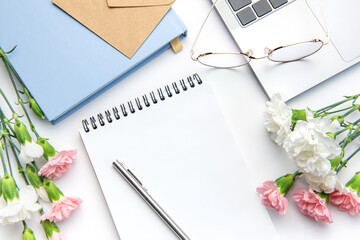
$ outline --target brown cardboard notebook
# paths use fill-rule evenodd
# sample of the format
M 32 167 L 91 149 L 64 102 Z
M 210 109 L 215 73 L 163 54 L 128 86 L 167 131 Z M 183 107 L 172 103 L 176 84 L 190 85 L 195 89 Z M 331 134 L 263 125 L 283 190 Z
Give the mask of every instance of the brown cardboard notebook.
M 112 46 L 129 58 L 133 56 L 168 11 L 175 0 L 107 0 L 81 0 L 52 0 L 52 2 Z

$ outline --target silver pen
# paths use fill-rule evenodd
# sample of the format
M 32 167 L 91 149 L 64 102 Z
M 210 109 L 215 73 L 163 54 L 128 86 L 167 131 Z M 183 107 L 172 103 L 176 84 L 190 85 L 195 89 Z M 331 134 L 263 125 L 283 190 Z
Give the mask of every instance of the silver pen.
M 181 229 L 170 217 L 157 203 L 151 196 L 148 192 L 148 191 L 134 174 L 127 168 L 125 164 L 116 160 L 113 164 L 114 167 L 125 179 L 134 189 L 146 202 L 157 214 L 175 234 L 179 239 L 184 240 L 190 240 L 190 239 Z

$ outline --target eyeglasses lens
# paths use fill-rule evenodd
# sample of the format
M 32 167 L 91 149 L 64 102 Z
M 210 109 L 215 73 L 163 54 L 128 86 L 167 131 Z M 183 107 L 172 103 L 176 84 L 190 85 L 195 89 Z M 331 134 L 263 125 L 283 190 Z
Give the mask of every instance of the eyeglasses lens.
M 198 60 L 201 63 L 207 66 L 221 68 L 230 68 L 239 67 L 247 64 L 250 62 L 250 58 L 246 55 L 241 53 L 211 53 L 213 54 L 204 55 L 199 57 Z
M 274 50 L 268 55 L 268 59 L 272 61 L 279 62 L 287 62 L 299 60 L 303 58 L 307 57 L 315 53 L 319 50 L 320 50 L 323 45 L 323 41 L 317 41 L 313 41 L 305 42 L 291 45 L 279 48 Z

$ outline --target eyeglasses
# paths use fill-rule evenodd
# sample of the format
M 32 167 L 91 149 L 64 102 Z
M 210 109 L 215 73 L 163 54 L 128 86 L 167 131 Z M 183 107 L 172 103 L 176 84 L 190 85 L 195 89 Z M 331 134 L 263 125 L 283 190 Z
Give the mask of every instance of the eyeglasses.
M 199 31 L 197 36 L 190 51 L 191 59 L 200 63 L 206 66 L 220 68 L 233 68 L 240 67 L 246 65 L 253 59 L 262 59 L 266 58 L 274 62 L 280 62 L 282 63 L 296 61 L 310 56 L 314 54 L 320 50 L 323 46 L 329 44 L 329 34 L 327 25 L 325 17 L 319 1 L 317 0 L 325 23 L 327 41 L 319 39 L 313 39 L 309 41 L 299 42 L 279 47 L 272 49 L 265 48 L 265 55 L 260 57 L 253 56 L 252 49 L 245 53 L 241 52 L 210 52 L 202 53 L 194 57 L 194 48 L 197 42 L 201 32 L 205 24 L 216 4 L 218 0 L 215 0 Z

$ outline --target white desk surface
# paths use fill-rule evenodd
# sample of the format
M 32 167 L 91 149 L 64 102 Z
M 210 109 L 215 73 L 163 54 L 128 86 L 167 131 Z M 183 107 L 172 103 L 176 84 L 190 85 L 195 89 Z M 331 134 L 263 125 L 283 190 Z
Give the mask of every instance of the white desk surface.
M 265 103 L 268 99 L 255 78 L 247 67 L 235 70 L 216 70 L 204 67 L 190 59 L 189 54 L 190 49 L 199 28 L 210 6 L 210 2 L 206 0 L 178 0 L 173 7 L 188 28 L 188 37 L 183 40 L 184 49 L 176 55 L 170 49 L 130 76 L 55 126 L 45 121 L 41 121 L 34 117 L 38 131 L 43 135 L 50 138 L 53 145 L 59 150 L 78 148 L 78 158 L 66 176 L 56 181 L 66 195 L 74 195 L 83 199 L 83 204 L 70 218 L 58 224 L 61 230 L 66 236 L 68 240 L 75 239 L 119 239 L 114 225 L 92 168 L 81 141 L 78 131 L 81 127 L 81 120 L 105 109 L 139 95 L 143 92 L 159 87 L 170 81 L 174 81 L 196 72 L 206 75 L 211 81 L 246 162 L 252 172 L 254 188 L 266 180 L 273 180 L 283 174 L 294 171 L 295 167 L 286 157 L 283 151 L 271 141 L 263 126 L 263 119 L 262 115 L 265 108 Z M 356 230 L 354 226 L 360 222 L 360 216 L 354 217 L 331 208 L 335 223 L 331 225 L 317 223 L 299 213 L 294 202 L 290 199 L 288 215 L 281 216 L 269 209 L 269 213 L 279 233 L 280 239 L 301 239 L 305 237 L 312 239 L 323 236 L 324 232 L 331 233 L 331 239 L 359 234 L 360 230 Z M 316 108 L 339 99 L 341 96 L 359 93 L 360 87 L 360 65 L 358 64 L 290 101 L 290 106 L 302 108 L 308 106 Z M 201 45 L 211 45 L 208 50 L 219 49 L 229 50 L 235 47 L 234 43 L 220 19 L 216 15 L 207 22 L 209 27 L 204 34 L 207 39 L 206 44 L 203 40 Z M 0 233 L 1 239 L 21 239 L 22 224 L 16 224 L 9 226 L 0 226 Z M 3 64 L 0 64 L 0 86 L 12 100 L 16 99 Z M 35 232 L 38 240 L 46 239 L 36 216 L 29 224 Z M 339 177 L 347 179 L 356 171 L 360 170 L 360 164 L 354 159 L 351 166 L 356 168 Z M 156 237 L 148 236 L 147 239 L 156 239 Z M 251 239 L 250 235 L 243 239 Z

